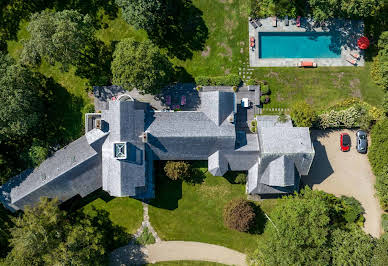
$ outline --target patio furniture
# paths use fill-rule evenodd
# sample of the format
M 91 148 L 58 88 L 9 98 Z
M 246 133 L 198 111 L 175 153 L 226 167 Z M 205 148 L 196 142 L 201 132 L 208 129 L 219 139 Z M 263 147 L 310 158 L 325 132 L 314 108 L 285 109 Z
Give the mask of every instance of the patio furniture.
M 287 14 L 285 17 L 285 22 L 284 20 L 285 26 L 289 26 L 289 20 Z
M 277 27 L 277 18 L 278 17 L 274 16 L 272 18 L 272 25 L 273 27 Z
M 344 59 L 346 60 L 346 61 L 353 65 L 356 65 L 357 61 L 357 60 L 353 58 L 348 57 Z
M 166 97 L 166 105 L 171 105 L 171 97 L 172 96 L 168 95 Z
M 116 97 L 114 95 L 111 99 L 112 101 L 116 100 Z
M 349 54 L 356 59 L 359 59 L 360 58 L 360 54 L 356 53 L 357 52 L 353 52 Z
M 255 38 L 253 36 L 251 37 L 250 38 L 250 42 L 255 42 Z
M 241 101 L 241 105 L 246 108 L 250 107 L 249 106 L 249 99 L 247 98 L 243 98 Z
M 182 95 L 184 96 L 181 96 L 181 104 L 182 106 L 186 104 L 186 96 Z
M 357 44 L 359 48 L 364 50 L 368 48 L 370 44 L 370 42 L 368 38 L 364 36 L 360 37 L 357 41 Z
M 256 29 L 258 26 L 256 22 L 250 18 L 249 21 L 252 26 Z
M 257 19 L 255 20 L 254 20 L 256 24 L 260 27 L 262 26 L 262 23 Z
M 309 61 L 302 61 L 298 63 L 297 66 L 300 67 L 317 67 L 317 64 L 315 62 Z
M 296 20 L 296 26 L 299 27 L 301 26 L 301 16 L 298 16 Z
M 252 49 L 255 45 L 255 43 L 254 42 L 250 42 L 250 46 Z

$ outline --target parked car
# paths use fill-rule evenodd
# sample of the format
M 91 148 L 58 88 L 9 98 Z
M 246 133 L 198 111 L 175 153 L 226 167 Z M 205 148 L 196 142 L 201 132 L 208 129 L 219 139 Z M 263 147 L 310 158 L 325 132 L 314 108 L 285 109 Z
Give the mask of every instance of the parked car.
M 368 142 L 367 138 L 367 134 L 366 132 L 362 130 L 358 130 L 356 134 L 357 144 L 357 151 L 360 153 L 367 153 Z
M 350 150 L 351 140 L 349 134 L 345 133 L 341 133 L 340 138 L 340 147 L 341 151 L 345 152 Z

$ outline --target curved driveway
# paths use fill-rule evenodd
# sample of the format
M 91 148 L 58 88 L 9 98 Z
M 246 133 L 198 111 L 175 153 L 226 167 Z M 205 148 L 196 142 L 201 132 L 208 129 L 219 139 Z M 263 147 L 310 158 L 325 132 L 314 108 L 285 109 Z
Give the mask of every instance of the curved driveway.
M 378 200 L 375 195 L 375 191 L 374 187 L 375 181 L 375 177 L 372 172 L 367 155 L 357 153 L 355 145 L 356 139 L 354 130 L 323 131 L 313 130 L 312 137 L 316 154 L 308 176 L 302 177 L 302 181 L 315 189 L 322 190 L 326 192 L 334 194 L 337 196 L 343 195 L 356 198 L 361 203 L 365 210 L 364 218 L 365 216 L 364 231 L 375 237 L 379 237 L 382 233 L 381 224 L 381 216 L 382 212 Z M 346 132 L 350 135 L 352 143 L 350 152 L 341 152 L 339 148 L 340 132 Z
M 231 249 L 216 245 L 198 242 L 182 241 L 164 241 L 142 247 L 135 245 L 129 245 L 118 249 L 112 252 L 110 259 L 110 265 L 128 265 L 150 263 L 165 261 L 194 260 L 215 262 L 230 265 L 246 265 L 246 255 Z

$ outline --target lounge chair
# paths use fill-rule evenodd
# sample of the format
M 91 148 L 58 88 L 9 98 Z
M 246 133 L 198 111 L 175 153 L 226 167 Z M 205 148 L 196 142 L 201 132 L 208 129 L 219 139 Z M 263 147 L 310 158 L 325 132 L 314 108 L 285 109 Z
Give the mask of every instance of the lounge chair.
M 360 54 L 356 53 L 357 52 L 353 52 L 349 54 L 356 59 L 359 59 L 360 58 Z
M 298 63 L 297 66 L 300 67 L 317 67 L 317 64 L 315 62 L 309 61 L 302 61 Z
M 275 16 L 272 17 L 273 22 L 272 25 L 273 27 L 277 27 L 277 17 Z
M 251 25 L 256 29 L 258 26 L 256 22 L 253 20 L 251 19 L 249 20 Z
M 171 97 L 172 96 L 168 95 L 166 97 L 166 105 L 171 105 Z
M 353 65 L 356 65 L 357 61 L 356 59 L 350 57 L 348 57 L 344 59 L 346 60 L 346 61 Z
M 285 17 L 285 21 L 284 19 L 285 26 L 289 26 L 289 20 L 287 14 Z
M 298 16 L 296 20 L 296 26 L 299 27 L 301 26 L 301 16 Z
M 186 103 L 186 96 L 182 95 L 184 96 L 181 96 L 181 104 L 183 107 Z
M 262 26 L 262 23 L 257 19 L 255 20 L 254 20 L 256 24 L 260 27 Z

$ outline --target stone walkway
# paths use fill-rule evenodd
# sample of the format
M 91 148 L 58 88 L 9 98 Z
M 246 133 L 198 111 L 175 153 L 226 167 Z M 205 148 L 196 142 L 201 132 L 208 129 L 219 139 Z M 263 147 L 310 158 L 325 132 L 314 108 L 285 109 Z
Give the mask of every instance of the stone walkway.
M 142 202 L 143 208 L 143 221 L 141 226 L 137 231 L 134 236 L 136 238 L 138 238 L 147 226 L 155 239 L 156 243 L 161 242 L 161 240 L 157 233 L 154 229 L 150 223 L 149 219 L 148 210 L 148 204 L 144 202 Z

